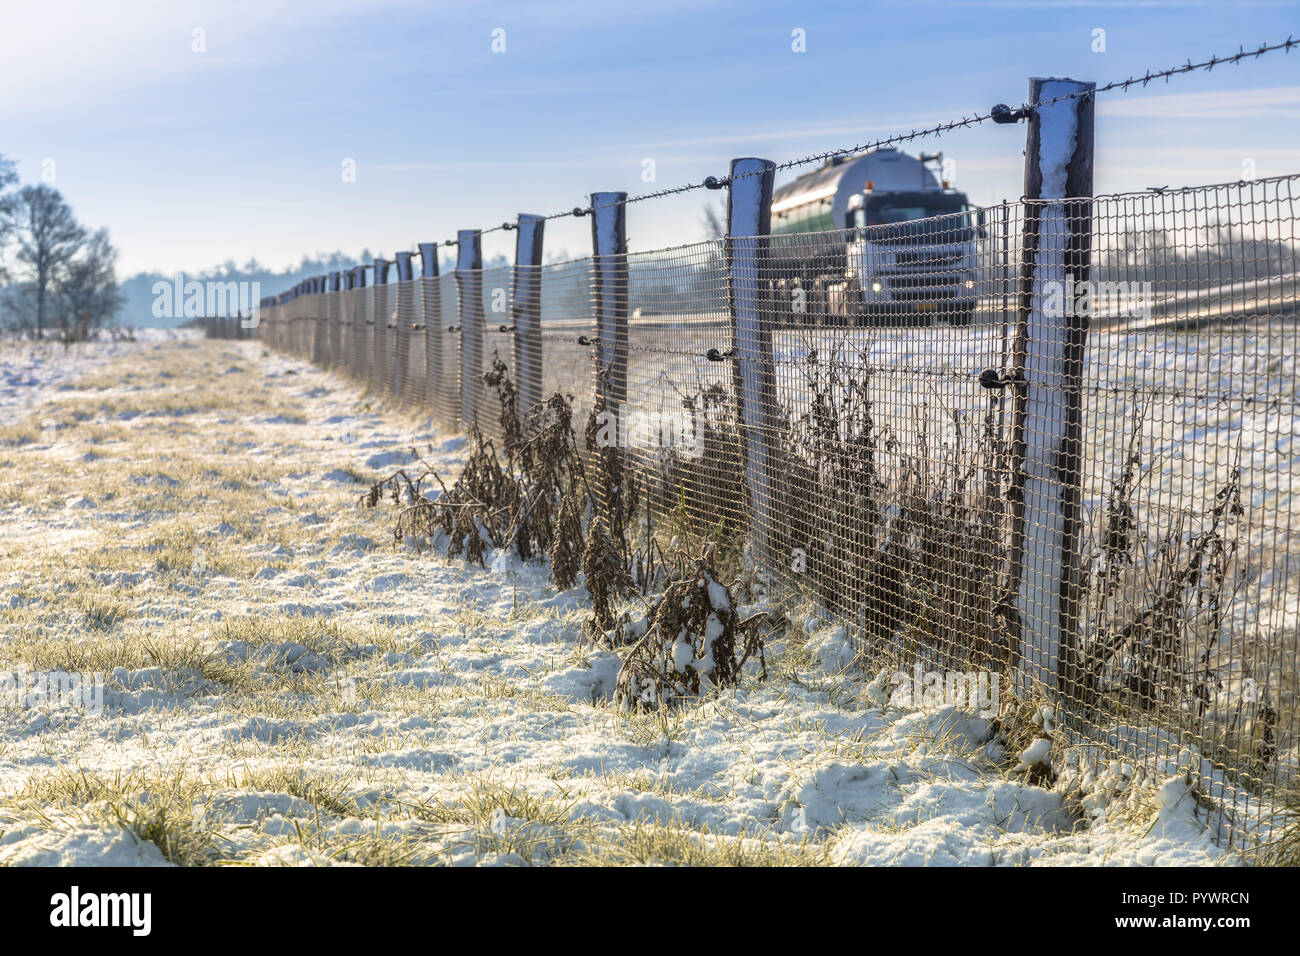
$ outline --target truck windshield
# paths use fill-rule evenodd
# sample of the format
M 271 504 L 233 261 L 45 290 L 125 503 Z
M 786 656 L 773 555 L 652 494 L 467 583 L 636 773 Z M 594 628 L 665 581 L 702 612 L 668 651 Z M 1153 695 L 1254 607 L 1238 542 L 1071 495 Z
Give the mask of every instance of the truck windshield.
M 964 242 L 972 239 L 973 211 L 964 194 L 931 192 L 896 192 L 869 196 L 863 206 L 853 212 L 853 225 L 867 228 L 867 239 L 875 241 L 896 241 L 924 236 L 936 241 Z

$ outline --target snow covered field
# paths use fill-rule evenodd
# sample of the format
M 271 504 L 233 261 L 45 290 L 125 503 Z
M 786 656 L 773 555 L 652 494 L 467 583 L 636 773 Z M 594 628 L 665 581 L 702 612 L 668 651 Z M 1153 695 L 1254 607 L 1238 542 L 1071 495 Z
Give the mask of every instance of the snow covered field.
M 0 864 L 689 862 L 939 864 L 1201 864 L 1235 862 L 1205 827 L 1206 813 L 1181 779 L 1138 781 L 1119 763 L 1081 790 L 1043 789 L 1000 767 L 989 720 L 948 707 L 924 709 L 892 704 L 879 676 L 848 666 L 852 650 L 838 626 L 794 612 L 795 628 L 768 650 L 771 677 L 660 715 L 628 715 L 610 703 L 618 657 L 580 642 L 585 591 L 555 592 L 537 566 L 498 573 L 391 546 L 391 512 L 356 507 L 369 482 L 418 453 L 454 471 L 463 441 L 374 406 L 340 379 L 247 342 L 222 342 L 162 332 L 139 341 L 62 350 L 0 345 L 0 492 L 7 528 L 0 548 L 0 677 L 58 670 L 103 676 L 103 709 L 7 696 L 0 703 Z

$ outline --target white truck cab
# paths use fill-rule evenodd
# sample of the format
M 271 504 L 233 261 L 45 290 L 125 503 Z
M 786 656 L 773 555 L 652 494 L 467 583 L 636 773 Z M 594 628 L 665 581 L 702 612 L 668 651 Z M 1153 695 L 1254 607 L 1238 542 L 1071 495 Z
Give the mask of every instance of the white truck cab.
M 847 250 L 846 277 L 854 283 L 861 305 L 866 313 L 942 315 L 954 324 L 967 324 L 974 312 L 978 294 L 975 214 L 963 194 L 950 189 L 880 192 L 870 189 L 850 199 L 851 232 Z
M 982 230 L 965 194 L 938 180 L 927 164 L 941 158 L 936 154 L 917 158 L 893 149 L 879 149 L 848 160 L 835 161 L 778 189 L 774 194 L 772 214 L 773 255 L 787 285 L 825 292 L 826 309 L 836 317 L 878 316 L 888 323 L 939 319 L 958 324 L 969 323 L 978 301 L 977 240 Z

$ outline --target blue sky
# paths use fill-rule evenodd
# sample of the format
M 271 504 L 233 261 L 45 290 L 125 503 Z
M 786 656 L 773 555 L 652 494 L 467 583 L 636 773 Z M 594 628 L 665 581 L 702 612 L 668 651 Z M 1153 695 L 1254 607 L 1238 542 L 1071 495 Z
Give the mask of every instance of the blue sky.
M 231 259 L 284 267 L 310 252 L 386 252 L 530 213 L 570 208 L 598 189 L 639 192 L 725 173 L 730 157 L 750 155 L 780 160 L 875 138 L 1025 98 L 1028 76 L 1055 75 L 1103 81 L 1300 34 L 1298 3 L 954 2 L 880 3 L 655 2 L 449 3 L 319 1 L 44 3 L 7 7 L 0 39 L 0 153 L 18 161 L 23 179 L 36 182 L 53 159 L 54 182 L 88 225 L 108 227 L 121 251 L 120 272 L 198 270 Z M 1098 105 L 1097 191 L 1237 180 L 1250 167 L 1258 177 L 1296 171 L 1300 163 L 1300 51 L 1105 97 Z M 955 183 L 980 204 L 1019 196 L 1024 127 L 986 126 L 916 143 L 916 149 L 942 149 L 955 163 Z M 628 233 L 634 250 L 700 239 L 700 207 L 718 194 L 698 193 L 630 207 Z M 586 219 L 548 225 L 547 250 L 583 254 L 590 238 Z M 486 238 L 485 253 L 513 252 L 508 234 Z M 806 53 L 791 50 L 794 29 L 805 31 Z M 356 161 L 356 182 L 343 182 L 342 163 Z M 495 29 L 505 30 L 505 52 L 492 52 Z M 645 159 L 654 159 L 656 182 L 642 181 Z M 1097 29 L 1105 30 L 1105 52 L 1092 51 Z M 205 52 L 193 51 L 195 29 L 203 30 Z

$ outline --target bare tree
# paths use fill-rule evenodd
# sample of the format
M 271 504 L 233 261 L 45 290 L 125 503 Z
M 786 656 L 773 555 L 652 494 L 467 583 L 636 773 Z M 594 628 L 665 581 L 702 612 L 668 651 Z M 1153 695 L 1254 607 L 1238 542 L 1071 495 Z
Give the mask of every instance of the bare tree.
M 726 236 L 726 204 L 720 203 L 715 207 L 711 202 L 703 206 L 701 223 L 706 239 L 719 238 Z
M 37 335 L 43 333 L 53 287 L 62 273 L 82 248 L 86 240 L 86 231 L 75 219 L 70 208 L 57 190 L 45 185 L 26 187 L 0 200 L 0 218 L 9 220 L 17 240 L 16 261 L 24 268 L 25 278 L 31 285 L 36 301 Z
M 16 169 L 13 162 L 0 155 L 0 282 L 6 282 L 8 277 L 3 260 L 3 253 L 13 231 L 13 221 L 8 212 L 8 205 L 6 197 L 2 195 L 9 186 L 15 184 L 18 180 Z
M 125 301 L 118 284 L 115 269 L 117 250 L 112 246 L 106 229 L 100 229 L 89 236 L 79 255 L 68 263 L 58 276 L 54 290 L 54 300 L 65 341 L 86 339 L 91 329 L 103 327 L 114 317 Z

